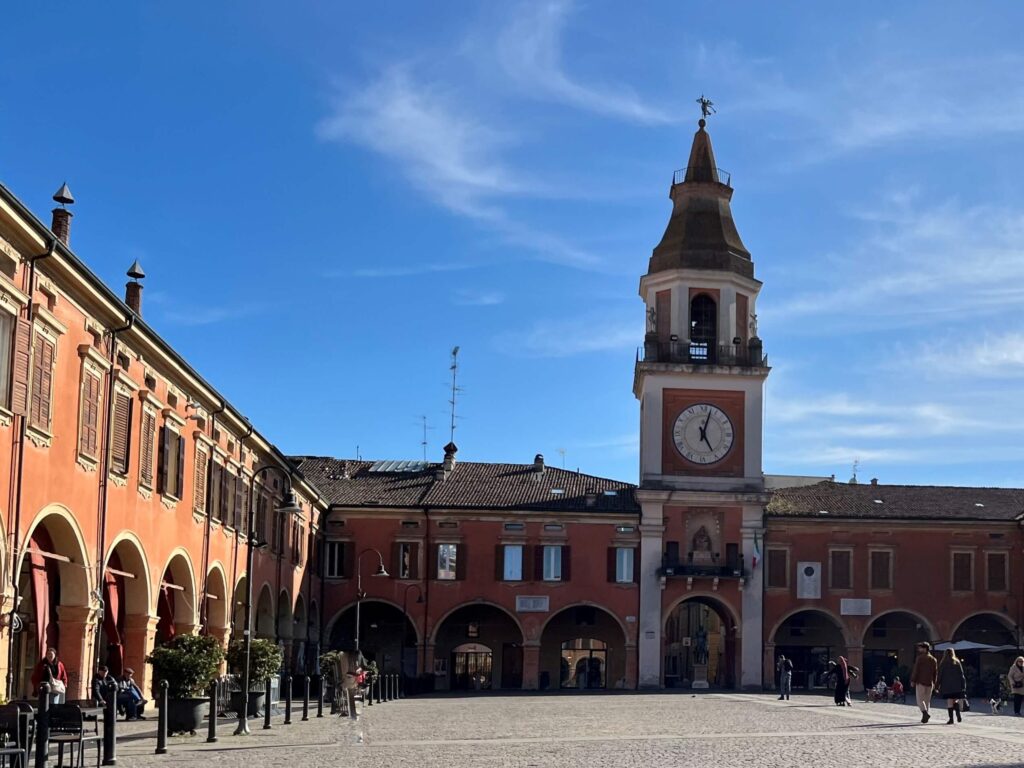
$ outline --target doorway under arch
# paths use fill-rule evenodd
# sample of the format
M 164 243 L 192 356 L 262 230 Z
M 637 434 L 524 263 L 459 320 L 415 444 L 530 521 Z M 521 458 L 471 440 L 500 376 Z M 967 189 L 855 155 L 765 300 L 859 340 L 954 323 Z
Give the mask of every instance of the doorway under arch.
M 729 607 L 715 598 L 699 595 L 685 598 L 668 613 L 665 621 L 664 644 L 664 671 L 666 687 L 700 688 L 705 687 L 732 689 L 736 687 L 738 657 L 737 646 L 737 623 Z
M 157 613 L 156 644 L 161 645 L 179 634 L 188 634 L 193 632 L 197 625 L 197 592 L 194 574 L 191 563 L 183 551 L 179 551 L 171 556 L 163 572 L 157 593 Z
M 112 676 L 119 677 L 126 666 L 139 670 L 145 670 L 144 661 L 147 651 L 144 627 L 150 615 L 151 588 L 149 566 L 140 542 L 132 536 L 126 534 L 115 539 L 115 543 L 106 560 L 103 576 L 102 594 L 104 607 L 100 635 L 98 662 L 107 666 Z
M 826 675 L 828 661 L 847 654 L 847 645 L 843 629 L 832 616 L 820 610 L 807 609 L 794 612 L 779 624 L 772 638 L 776 660 L 780 654 L 793 662 L 793 689 L 825 688 L 827 684 Z M 772 660 L 770 674 L 774 674 L 774 660 Z
M 436 688 L 455 690 L 521 689 L 523 682 L 523 636 L 517 621 L 503 609 L 489 603 L 473 603 L 458 607 L 444 618 L 435 631 L 435 655 L 433 666 Z M 470 677 L 467 664 L 469 660 L 459 654 L 485 652 L 479 651 L 457 650 L 467 643 L 487 648 L 491 656 L 490 665 L 486 667 L 487 675 L 484 679 Z M 478 665 L 475 671 L 479 674 L 485 669 Z
M 908 611 L 891 611 L 875 617 L 865 628 L 863 639 L 862 681 L 866 688 L 876 685 L 880 678 L 884 678 L 887 685 L 891 685 L 895 677 L 899 676 L 904 687 L 908 685 L 910 671 L 914 664 L 917 644 L 923 641 L 934 642 L 935 638 L 925 619 Z
M 553 615 L 546 623 L 541 634 L 539 677 L 539 688 L 586 689 L 625 688 L 626 668 L 626 638 L 620 622 L 607 610 L 596 605 L 582 604 L 567 607 Z
M 258 599 L 255 605 L 255 612 L 253 622 L 255 636 L 262 639 L 276 640 L 275 626 L 276 620 L 273 602 L 273 597 L 270 585 L 265 583 L 260 590 Z
M 381 673 L 395 674 L 400 672 L 410 678 L 416 677 L 417 632 L 411 620 L 402 613 L 401 609 L 387 602 L 365 598 L 361 603 L 359 610 L 359 648 L 368 661 L 375 661 Z M 328 647 L 332 650 L 354 650 L 356 646 L 355 630 L 356 608 L 354 604 L 344 608 L 331 625 Z
M 995 693 L 991 678 L 995 675 L 1004 675 L 1018 653 L 1018 638 L 1012 622 L 1005 614 L 989 611 L 972 614 L 964 618 L 953 632 L 952 637 L 953 642 L 964 640 L 1004 649 L 999 651 L 965 650 L 956 652 L 963 662 L 967 679 L 969 695 L 980 695 L 991 696 Z

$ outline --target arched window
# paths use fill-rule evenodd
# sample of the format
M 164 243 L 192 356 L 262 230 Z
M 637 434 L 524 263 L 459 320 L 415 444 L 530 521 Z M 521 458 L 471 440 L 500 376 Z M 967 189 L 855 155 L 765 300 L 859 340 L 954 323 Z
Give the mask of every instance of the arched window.
M 713 298 L 706 294 L 702 293 L 693 298 L 690 305 L 690 323 L 691 327 L 690 338 L 690 357 L 695 362 L 714 362 L 717 351 L 717 307 Z

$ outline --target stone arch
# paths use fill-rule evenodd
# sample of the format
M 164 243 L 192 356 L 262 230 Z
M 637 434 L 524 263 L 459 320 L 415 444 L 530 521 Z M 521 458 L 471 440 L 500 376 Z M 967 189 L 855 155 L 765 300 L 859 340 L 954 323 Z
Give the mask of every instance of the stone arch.
M 987 610 L 977 610 L 967 614 L 956 624 L 954 630 L 951 634 L 951 640 L 970 639 L 976 642 L 986 642 L 986 640 L 964 636 L 968 634 L 978 634 L 967 628 L 968 623 L 980 619 L 989 619 L 1001 626 L 1011 638 L 1010 642 L 1015 642 L 1016 628 L 1011 619 L 1006 615 L 997 611 Z M 998 642 L 990 642 L 987 644 L 996 645 L 1009 644 Z M 982 632 L 992 632 L 989 630 L 982 630 Z
M 198 625 L 198 599 L 194 566 L 188 551 L 181 547 L 176 547 L 170 554 L 163 569 L 156 593 L 158 623 L 157 630 L 158 643 L 163 642 L 177 634 L 191 634 Z
M 828 661 L 840 656 L 849 656 L 849 648 L 856 648 L 860 642 L 860 636 L 852 637 L 846 624 L 830 610 L 815 606 L 794 609 L 782 616 L 773 627 L 765 648 L 764 671 L 769 680 L 773 679 L 776 660 L 780 654 L 785 654 L 794 664 L 792 683 L 794 688 L 822 688 L 827 682 Z M 861 664 L 859 659 L 850 662 Z
M 541 689 L 553 688 L 610 689 L 627 687 L 627 673 L 628 635 L 625 625 L 616 614 L 604 606 L 590 601 L 581 601 L 564 607 L 553 613 L 546 619 L 540 631 L 539 677 L 538 684 Z
M 306 611 L 304 596 L 300 593 L 296 598 L 295 607 L 293 614 L 293 622 L 295 627 L 294 636 L 298 639 L 305 641 L 308 637 L 308 617 Z
M 75 517 L 67 507 L 59 504 L 51 504 L 39 512 L 28 528 L 25 538 L 26 544 L 18 555 L 19 568 L 24 568 L 26 549 L 32 547 L 33 537 L 41 527 L 46 529 L 58 554 L 71 558 L 69 563 L 60 563 L 59 571 L 62 578 L 61 605 L 72 605 L 85 606 L 89 604 L 90 593 L 95 589 L 85 538 Z
M 255 636 L 264 639 L 276 639 L 275 626 L 276 619 L 274 606 L 273 591 L 268 581 L 264 582 L 258 594 L 258 598 L 254 597 L 252 610 L 253 614 L 253 627 Z
M 741 622 L 735 608 L 718 594 L 700 591 L 688 593 L 675 600 L 663 615 L 663 656 L 665 663 L 662 671 L 665 687 L 719 688 L 734 689 L 740 676 L 741 651 L 739 647 Z
M 434 663 L 428 660 L 424 669 L 438 668 L 437 661 L 444 667 L 445 675 L 435 677 L 438 689 L 465 690 L 522 689 L 524 668 L 523 647 L 526 638 L 517 618 L 502 606 L 481 600 L 460 604 L 448 611 L 434 629 Z
M 833 610 L 820 606 L 806 607 L 806 606 L 793 609 L 783 614 L 773 627 L 769 637 L 775 638 L 783 624 L 799 613 L 810 612 L 824 615 L 829 618 L 842 634 L 844 642 L 847 646 L 856 646 L 859 640 L 859 638 L 851 634 L 849 628 L 843 620 Z
M 471 606 L 485 606 L 496 609 L 506 615 L 515 625 L 524 641 L 527 636 L 519 620 L 506 608 L 496 603 L 485 600 L 476 600 L 469 602 L 460 604 L 448 610 L 435 624 L 432 632 L 429 638 L 428 642 L 436 644 L 438 632 L 445 622 L 454 614 L 458 611 Z
M 355 608 L 356 601 L 350 601 L 342 606 L 326 623 L 321 629 L 323 637 L 330 638 L 335 632 L 337 624 L 344 614 Z M 371 598 L 364 598 L 362 602 L 364 608 L 367 604 L 376 603 L 388 606 L 395 609 L 400 613 L 402 612 L 402 606 L 395 602 L 388 599 L 375 596 Z M 422 640 L 419 628 L 412 619 L 412 617 L 407 615 L 407 619 L 411 625 L 416 637 L 416 642 L 420 643 Z M 318 615 L 315 620 L 319 621 Z M 316 605 L 315 601 L 311 604 Z
M 278 596 L 276 620 L 277 636 L 282 639 L 287 640 L 292 640 L 294 633 L 292 600 L 287 588 L 283 588 Z
M 119 677 L 126 666 L 137 670 L 141 680 L 145 677 L 146 668 L 144 662 L 148 650 L 146 629 L 152 615 L 152 589 L 150 565 L 142 543 L 136 534 L 126 530 L 114 537 L 105 556 L 102 577 L 103 614 L 98 649 L 98 660 L 108 666 L 111 675 Z
M 115 536 L 107 551 L 104 562 L 104 568 L 113 567 L 112 559 L 117 558 L 120 562 L 120 568 L 133 574 L 135 578 L 126 581 L 125 586 L 126 607 L 130 613 L 152 615 L 153 606 L 152 597 L 154 593 L 150 565 L 142 542 L 134 532 L 126 530 Z
M 236 579 L 232 594 L 230 611 L 231 631 L 231 635 L 232 639 L 241 639 L 244 628 L 247 577 L 244 573 Z
M 868 636 L 868 632 L 876 621 L 885 617 L 897 614 L 904 614 L 912 618 L 918 622 L 926 635 L 925 639 L 934 644 L 940 639 L 934 628 L 934 626 L 926 617 L 914 610 L 903 608 L 894 608 L 886 610 L 871 617 L 865 624 L 862 634 L 862 645 L 867 643 Z
M 214 561 L 209 568 L 206 583 L 206 605 L 204 611 L 206 629 L 222 632 L 229 627 L 231 618 L 230 613 L 231 607 L 227 590 L 227 578 L 225 569 L 219 561 Z
M 733 628 L 736 636 L 740 636 L 742 624 L 739 613 L 735 607 L 716 593 L 699 590 L 695 590 L 687 593 L 673 602 L 663 615 L 663 628 L 672 612 L 685 602 L 697 599 L 712 602 L 724 612 Z

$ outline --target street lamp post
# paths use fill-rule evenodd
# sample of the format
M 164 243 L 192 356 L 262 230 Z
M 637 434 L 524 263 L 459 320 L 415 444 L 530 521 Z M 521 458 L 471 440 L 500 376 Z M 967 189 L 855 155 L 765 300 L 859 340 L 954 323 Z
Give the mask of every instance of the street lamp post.
M 405 622 L 410 620 L 407 613 L 407 602 L 409 591 L 414 588 L 417 590 L 417 594 L 416 604 L 423 604 L 424 600 L 422 592 L 418 584 L 413 583 L 406 585 L 403 594 L 403 605 L 402 609 L 403 615 L 403 623 L 401 633 L 401 642 L 399 662 L 399 670 L 404 692 L 404 657 L 406 632 L 405 631 Z
M 242 702 L 238 714 L 238 724 L 234 735 L 250 735 L 247 720 L 248 712 L 248 696 L 250 685 L 250 661 L 252 630 L 252 591 L 254 556 L 254 550 L 260 543 L 256 537 L 255 526 L 255 517 L 256 493 L 252 492 L 250 496 L 247 512 L 246 557 L 246 585 L 243 638 L 244 650 L 244 660 L 242 684 Z M 253 487 L 255 491 L 255 480 L 260 474 L 270 471 L 278 471 L 284 480 L 285 488 L 282 503 L 277 507 L 276 514 L 296 513 L 299 508 L 294 492 L 291 488 L 288 472 L 275 465 L 266 465 L 257 469 L 253 475 Z M 269 708 L 269 700 L 264 704 Z
M 361 562 L 362 556 L 370 552 L 374 553 L 378 556 L 379 562 L 379 566 L 377 570 L 373 575 L 376 577 L 387 577 L 389 575 L 384 566 L 382 554 L 377 550 L 373 548 L 366 548 L 358 555 L 356 566 L 357 580 L 355 642 L 355 650 L 357 661 L 360 654 L 360 608 L 363 595 L 361 587 Z

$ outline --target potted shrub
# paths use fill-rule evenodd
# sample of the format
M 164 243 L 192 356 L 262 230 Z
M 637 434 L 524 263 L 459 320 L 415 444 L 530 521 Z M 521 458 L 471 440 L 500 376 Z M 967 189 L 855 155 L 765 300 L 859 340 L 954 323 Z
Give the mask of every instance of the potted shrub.
M 250 650 L 250 689 L 248 693 L 247 716 L 252 717 L 258 716 L 262 713 L 265 702 L 265 681 L 279 672 L 283 659 L 282 649 L 273 641 L 265 639 L 252 639 Z M 230 644 L 227 654 L 227 661 L 230 670 L 239 676 L 240 682 L 243 673 L 245 662 L 245 652 L 244 641 L 236 640 Z M 238 713 L 242 706 L 242 691 L 232 693 L 231 708 Z
M 168 681 L 168 730 L 172 733 L 184 732 L 195 733 L 207 713 L 209 704 L 208 693 L 211 683 L 217 679 L 224 654 L 221 644 L 212 636 L 178 635 L 152 652 L 145 660 L 153 666 L 155 687 L 162 680 Z

